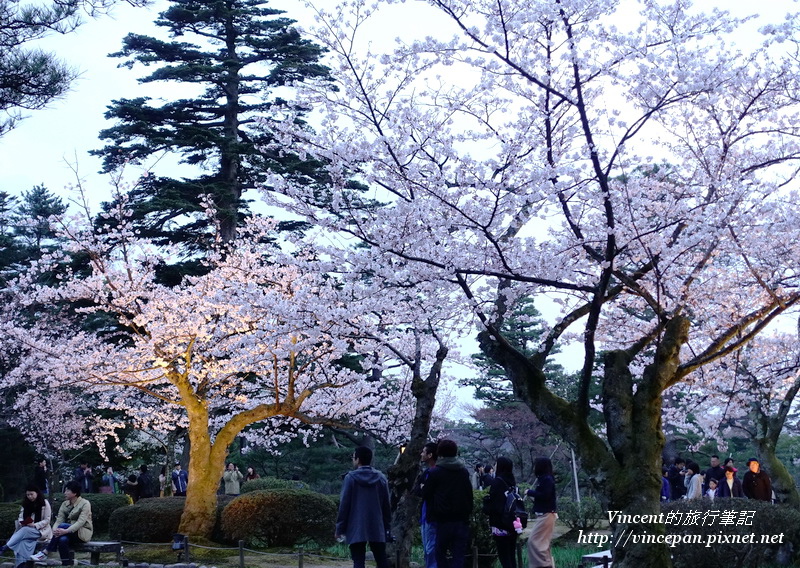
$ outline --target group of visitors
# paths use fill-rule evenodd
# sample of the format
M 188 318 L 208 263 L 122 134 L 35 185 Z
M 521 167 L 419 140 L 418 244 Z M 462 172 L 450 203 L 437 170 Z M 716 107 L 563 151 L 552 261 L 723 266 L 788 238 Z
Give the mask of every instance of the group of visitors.
M 413 491 L 423 499 L 420 522 L 426 568 L 464 568 L 470 536 L 470 518 L 473 507 L 473 484 L 470 473 L 458 456 L 458 446 L 453 440 L 443 439 L 437 443 L 429 442 L 423 447 L 420 457 L 423 468 L 416 480 Z M 349 545 L 354 568 L 364 568 L 367 545 L 372 552 L 378 568 L 387 568 L 386 542 L 391 539 L 390 526 L 391 515 L 389 487 L 386 477 L 372 466 L 373 453 L 368 447 L 355 448 L 352 458 L 354 469 L 344 477 L 335 531 L 336 539 Z M 547 458 L 538 458 L 533 466 L 537 484 L 525 493 L 533 499 L 534 520 L 527 546 L 529 568 L 550 568 L 554 567 L 550 546 L 556 517 L 556 493 L 551 460 Z M 497 546 L 498 558 L 503 568 L 517 568 L 515 553 L 517 539 L 522 527 L 518 518 L 510 523 L 504 514 L 508 491 L 516 491 L 517 484 L 513 472 L 513 462 L 502 456 L 496 462 L 489 485 L 489 523 Z
M 735 466 L 733 457 L 728 457 L 721 465 L 718 454 L 710 457 L 710 466 L 704 470 L 693 460 L 687 461 L 680 457 L 676 458 L 671 466 L 661 468 L 663 475 L 661 497 L 664 501 L 684 499 L 746 498 L 770 502 L 775 502 L 769 475 L 763 469 L 758 458 L 752 457 L 747 462 L 747 470 L 740 480 L 738 476 L 738 470 Z
M 110 465 L 99 469 L 95 472 L 88 462 L 83 462 L 74 470 L 73 479 L 80 486 L 82 494 L 87 494 L 97 492 L 111 494 L 126 493 L 135 502 L 143 498 L 153 497 L 155 493 L 155 483 L 149 472 L 148 466 L 143 464 L 135 471 L 131 473 L 126 477 L 118 475 Z M 46 461 L 42 460 L 36 468 L 34 480 L 38 487 L 42 489 L 45 495 L 49 495 L 49 483 L 46 466 Z M 163 467 L 159 477 L 160 485 L 160 495 L 163 496 L 163 482 L 167 468 Z

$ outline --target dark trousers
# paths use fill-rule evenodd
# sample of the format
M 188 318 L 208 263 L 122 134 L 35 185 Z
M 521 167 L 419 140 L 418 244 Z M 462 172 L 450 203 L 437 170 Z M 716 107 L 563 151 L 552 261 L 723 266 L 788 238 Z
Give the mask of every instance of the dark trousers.
M 463 568 L 465 565 L 465 558 L 468 546 L 470 532 L 468 523 L 463 521 L 456 522 L 438 522 L 436 532 L 436 556 L 437 568 Z M 448 552 L 449 552 L 452 558 L 448 558 Z
M 365 568 L 366 554 L 366 548 L 367 542 L 351 543 L 349 546 L 354 568 Z M 376 542 L 370 541 L 369 546 L 375 558 L 377 568 L 388 568 L 389 565 L 386 553 L 386 542 Z
M 506 536 L 494 536 L 497 552 L 497 556 L 502 568 L 517 568 L 516 555 L 517 534 L 514 532 Z
M 47 549 L 48 552 L 52 552 L 58 550 L 63 566 L 73 565 L 73 562 L 70 550 L 71 546 L 80 542 L 77 533 L 70 533 L 57 537 L 54 536 L 48 544 Z M 70 524 L 62 523 L 55 527 L 64 529 L 70 527 Z

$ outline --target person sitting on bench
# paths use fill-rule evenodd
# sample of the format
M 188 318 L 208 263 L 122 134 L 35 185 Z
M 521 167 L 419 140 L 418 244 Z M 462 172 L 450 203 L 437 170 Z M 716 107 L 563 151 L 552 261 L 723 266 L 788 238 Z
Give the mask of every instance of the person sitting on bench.
M 68 566 L 73 564 L 70 552 L 70 546 L 79 542 L 89 542 L 93 534 L 91 504 L 85 499 L 81 497 L 81 485 L 76 481 L 71 481 L 66 484 L 64 492 L 65 500 L 59 508 L 53 532 L 53 537 L 46 549 L 31 557 L 35 561 L 42 561 L 46 559 L 49 553 L 58 549 L 63 566 Z

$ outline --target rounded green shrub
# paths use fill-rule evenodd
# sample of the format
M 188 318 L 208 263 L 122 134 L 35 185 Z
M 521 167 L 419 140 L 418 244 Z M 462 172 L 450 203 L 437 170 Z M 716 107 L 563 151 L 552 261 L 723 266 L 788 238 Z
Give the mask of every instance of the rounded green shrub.
M 15 520 L 19 517 L 20 505 L 15 503 L 0 503 L 0 539 L 5 540 L 9 538 L 13 533 L 15 529 Z
M 171 542 L 174 534 L 178 533 L 179 526 L 185 503 L 185 497 L 172 497 L 162 498 L 157 497 L 141 499 L 134 505 L 118 509 L 113 512 L 109 521 L 108 531 L 111 539 L 145 543 L 156 543 Z M 235 498 L 228 496 L 218 496 L 218 500 L 215 525 L 212 535 L 212 540 L 219 542 L 225 542 L 219 525 L 224 507 Z
M 286 480 L 272 477 L 263 477 L 261 478 L 245 482 L 241 487 L 241 494 L 257 491 L 266 490 L 279 490 L 294 489 L 311 490 L 306 483 L 299 481 Z
M 108 532 L 109 526 L 109 520 L 114 511 L 118 509 L 130 506 L 130 502 L 127 496 L 123 494 L 91 494 L 85 497 L 89 500 L 91 504 L 93 525 L 95 534 Z M 57 514 L 56 509 L 53 514 Z
M 266 490 L 252 491 L 235 498 L 224 510 L 222 518 L 222 530 L 227 539 L 262 543 L 267 546 L 288 547 L 313 540 L 316 544 L 325 545 L 332 544 L 337 511 L 334 501 L 324 495 L 301 489 L 288 489 L 286 490 Z
M 592 497 L 583 497 L 580 503 L 570 498 L 563 498 L 558 500 L 558 518 L 572 530 L 584 530 L 596 528 L 599 524 L 606 516 L 599 501 Z
M 150 542 L 170 542 L 178 529 L 185 502 L 185 497 L 171 497 L 165 498 L 142 499 L 137 504 L 115 510 L 112 514 L 109 523 L 109 535 L 111 539 L 145 543 Z
M 662 505 L 668 536 L 696 538 L 699 542 L 690 543 L 683 541 L 670 549 L 675 568 L 685 568 L 701 566 L 761 566 L 773 564 L 788 565 L 797 565 L 800 551 L 800 511 L 785 505 L 774 505 L 770 503 L 745 499 L 716 499 L 712 501 L 704 499 L 675 501 Z M 782 542 L 762 543 L 762 535 L 778 536 Z M 746 539 L 745 535 L 753 535 L 753 543 L 740 541 Z

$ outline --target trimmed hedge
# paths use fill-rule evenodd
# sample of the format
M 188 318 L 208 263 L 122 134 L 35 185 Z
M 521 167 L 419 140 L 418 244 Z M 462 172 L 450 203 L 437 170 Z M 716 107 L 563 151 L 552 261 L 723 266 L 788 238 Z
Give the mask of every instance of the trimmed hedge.
M 240 493 L 243 494 L 255 491 L 268 490 L 292 490 L 296 489 L 307 490 L 311 490 L 307 483 L 299 481 L 286 480 L 272 477 L 263 477 L 255 480 L 248 481 L 242 484 Z
M 686 500 L 664 503 L 662 510 L 671 522 L 667 524 L 668 535 L 696 535 L 702 542 L 694 543 L 682 543 L 670 548 L 675 568 L 695 568 L 699 566 L 759 566 L 770 563 L 795 566 L 800 557 L 800 511 L 784 505 L 775 505 L 766 502 L 744 499 L 716 499 L 712 501 L 704 500 Z M 782 535 L 783 544 L 762 544 L 760 538 L 764 535 Z M 753 543 L 741 543 L 725 542 L 726 538 L 734 540 L 750 534 L 755 535 Z M 734 518 L 733 524 L 721 524 L 722 511 L 728 512 L 727 519 Z M 706 519 L 706 524 L 683 524 L 686 519 Z M 740 517 L 750 524 L 737 524 Z
M 13 533 L 15 529 L 15 522 L 19 515 L 20 505 L 16 503 L 0 503 L 0 537 L 4 540 L 8 539 Z
M 109 521 L 109 535 L 111 539 L 145 543 L 150 542 L 171 542 L 174 534 L 178 532 L 178 528 L 185 501 L 185 497 L 170 497 L 165 498 L 142 499 L 137 504 L 114 511 Z
M 141 499 L 134 505 L 118 509 L 113 512 L 109 521 L 108 532 L 111 539 L 145 543 L 158 543 L 171 542 L 178 530 L 185 503 L 185 497 L 169 497 L 163 498 L 155 497 Z M 223 535 L 219 527 L 222 511 L 234 498 L 230 496 L 218 496 L 215 528 L 212 534 L 212 540 L 219 542 L 225 542 Z
M 337 514 L 337 508 L 333 500 L 316 492 L 298 489 L 287 490 L 266 490 L 252 491 L 235 498 L 225 509 L 222 518 L 222 530 L 226 538 L 233 540 L 243 540 L 249 543 L 258 542 L 270 547 L 291 547 L 296 544 L 312 541 L 323 546 L 333 544 L 333 535 Z

